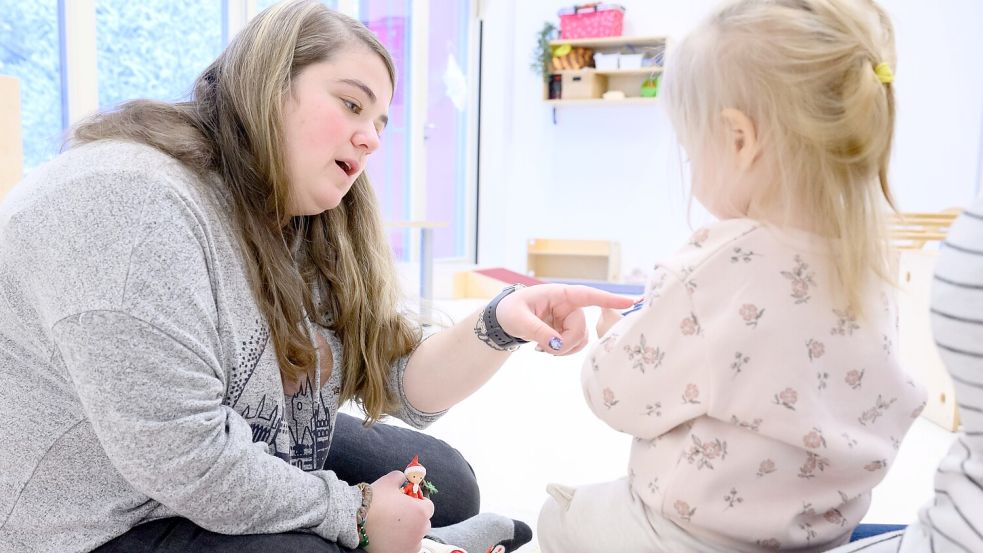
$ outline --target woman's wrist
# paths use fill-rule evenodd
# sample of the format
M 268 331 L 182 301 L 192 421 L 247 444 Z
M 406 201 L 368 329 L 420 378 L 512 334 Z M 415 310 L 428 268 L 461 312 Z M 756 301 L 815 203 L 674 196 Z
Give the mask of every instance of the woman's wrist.
M 355 486 L 361 493 L 361 503 L 356 512 L 356 527 L 359 541 L 358 548 L 365 548 L 370 544 L 365 526 L 369 509 L 371 504 L 373 491 L 371 485 L 366 483 L 360 483 Z
M 479 315 L 475 328 L 475 333 L 478 339 L 493 349 L 504 351 L 514 351 L 528 341 L 510 335 L 503 329 L 498 321 L 497 310 L 500 301 L 513 292 L 525 286 L 521 284 L 515 284 L 505 288 L 494 298 L 486 306 Z

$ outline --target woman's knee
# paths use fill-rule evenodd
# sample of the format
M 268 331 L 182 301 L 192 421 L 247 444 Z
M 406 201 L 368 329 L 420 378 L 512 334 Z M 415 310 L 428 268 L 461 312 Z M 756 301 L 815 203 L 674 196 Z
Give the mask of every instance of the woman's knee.
M 336 423 L 334 439 L 324 468 L 335 472 L 338 477 L 348 482 L 371 482 L 393 470 L 402 470 L 414 456 L 418 456 L 421 464 L 427 468 L 427 478 L 439 491 L 432 498 L 436 508 L 433 524 L 437 527 L 453 524 L 477 514 L 480 508 L 480 495 L 477 480 L 471 466 L 460 452 L 445 442 L 434 437 L 411 429 L 380 423 L 365 428 L 360 419 L 339 413 Z

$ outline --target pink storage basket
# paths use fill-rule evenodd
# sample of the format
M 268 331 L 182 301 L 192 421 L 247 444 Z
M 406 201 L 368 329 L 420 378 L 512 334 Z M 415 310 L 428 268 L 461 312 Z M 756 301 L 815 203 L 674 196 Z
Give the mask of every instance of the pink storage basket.
M 593 3 L 580 5 L 560 10 L 558 14 L 560 18 L 561 39 L 568 39 L 615 36 L 621 36 L 623 27 L 624 7 L 614 4 Z

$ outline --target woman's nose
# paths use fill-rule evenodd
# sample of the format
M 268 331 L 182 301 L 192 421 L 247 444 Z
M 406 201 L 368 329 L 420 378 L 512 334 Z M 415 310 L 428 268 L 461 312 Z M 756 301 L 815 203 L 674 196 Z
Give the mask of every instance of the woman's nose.
M 358 148 L 364 149 L 367 155 L 373 153 L 380 145 L 380 137 L 379 132 L 375 129 L 374 125 L 371 125 L 367 128 L 362 128 L 355 133 L 353 137 L 353 144 Z

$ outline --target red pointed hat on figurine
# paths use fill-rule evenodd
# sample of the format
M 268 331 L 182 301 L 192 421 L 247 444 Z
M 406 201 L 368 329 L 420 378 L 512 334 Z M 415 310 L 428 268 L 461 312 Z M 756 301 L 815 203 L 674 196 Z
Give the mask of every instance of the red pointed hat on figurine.
M 409 463 L 404 471 L 404 474 L 408 475 L 412 473 L 419 473 L 425 476 L 426 474 L 426 468 L 419 463 L 418 455 L 415 455 L 411 462 Z

